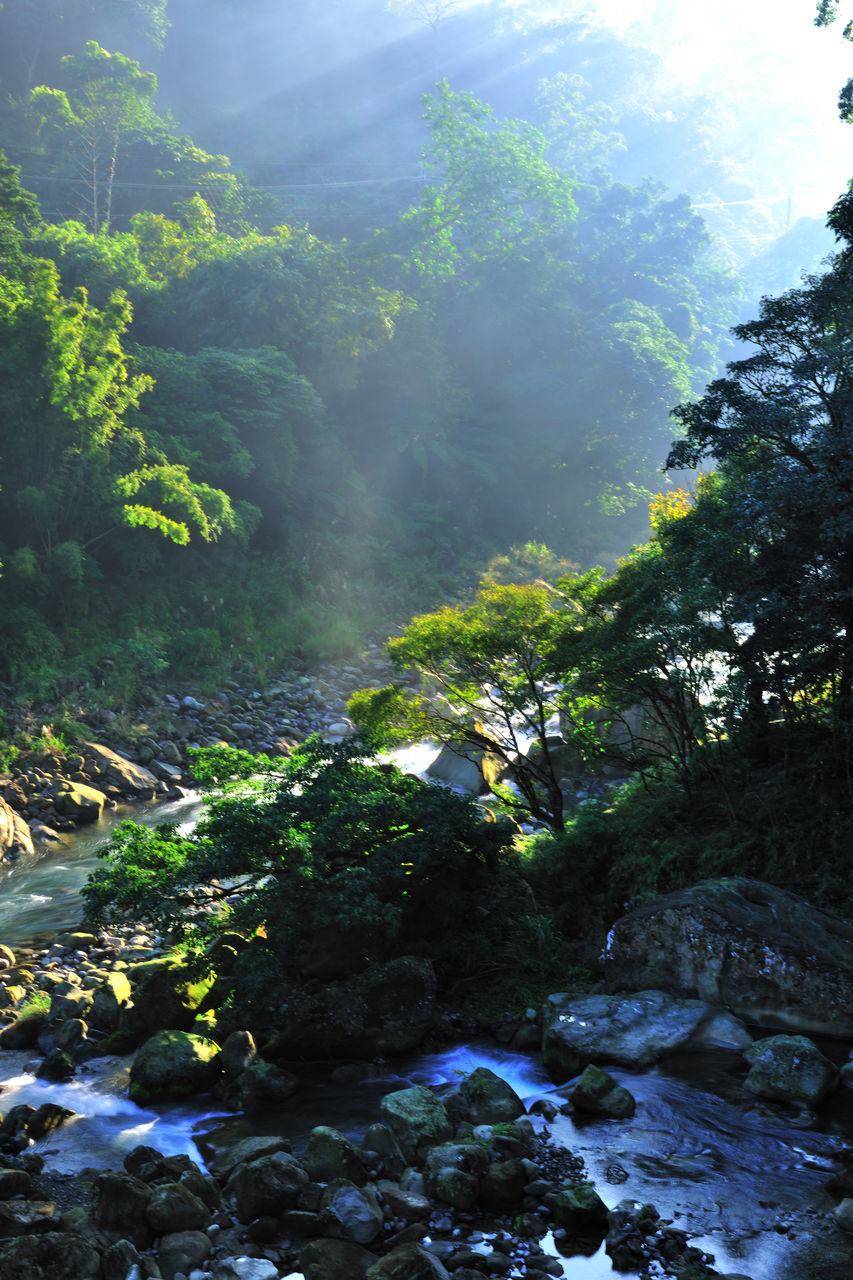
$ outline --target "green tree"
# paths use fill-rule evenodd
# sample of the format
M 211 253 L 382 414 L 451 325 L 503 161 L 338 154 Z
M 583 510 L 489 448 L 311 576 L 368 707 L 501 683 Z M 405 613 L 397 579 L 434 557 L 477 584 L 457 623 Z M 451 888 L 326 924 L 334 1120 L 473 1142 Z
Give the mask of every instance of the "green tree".
M 543 586 L 483 584 L 473 604 L 442 609 L 413 618 L 400 637 L 389 639 L 387 652 L 400 672 L 415 670 L 423 683 L 419 690 L 400 685 L 376 691 L 364 690 L 349 701 L 350 715 L 368 731 L 393 735 L 404 740 L 424 736 L 446 745 L 461 756 L 478 761 L 486 752 L 508 773 L 518 792 L 498 785 L 491 787 L 513 813 L 529 816 L 559 832 L 564 826 L 563 764 L 555 748 L 559 741 L 553 722 L 560 713 L 575 721 L 579 740 L 583 734 L 583 708 L 564 684 L 566 673 L 560 661 L 560 635 L 567 622 L 567 602 L 561 593 Z
M 853 704 L 853 495 L 850 466 L 853 351 L 851 196 L 847 195 L 833 209 L 829 221 L 844 244 L 826 273 L 808 277 L 802 287 L 763 301 L 759 318 L 733 331 L 755 353 L 728 365 L 727 376 L 712 383 L 698 403 L 683 404 L 674 412 L 686 435 L 672 446 L 668 460 L 669 467 L 695 466 L 705 456 L 714 455 L 727 479 L 729 518 L 737 524 L 751 567 L 735 607 L 751 634 L 740 648 L 751 707 L 756 715 L 766 716 L 766 697 L 775 697 L 790 715 L 807 694 L 812 703 L 820 688 L 842 723 L 849 723 Z
M 201 947 L 225 931 L 236 929 L 250 939 L 242 971 L 259 970 L 273 978 L 262 994 L 265 1004 L 273 1001 L 282 982 L 299 976 L 301 962 L 319 931 L 333 930 L 352 942 L 354 969 L 376 958 L 415 953 L 460 962 L 473 906 L 488 904 L 499 882 L 510 839 L 508 824 L 487 822 L 472 802 L 430 786 L 390 766 L 377 766 L 362 742 L 326 745 L 315 735 L 285 760 L 270 760 L 244 752 L 209 750 L 196 753 L 194 767 L 208 790 L 204 817 L 190 836 L 180 838 L 172 828 L 151 829 L 125 823 L 102 853 L 104 864 L 90 878 L 83 892 L 88 912 L 95 919 L 150 919 L 173 937 Z M 217 908 L 200 915 L 189 909 L 191 903 Z
M 23 239 L 24 229 L 28 230 L 38 221 L 39 209 L 35 197 L 23 188 L 20 182 L 20 169 L 8 163 L 4 154 L 0 151 L 0 261 L 6 274 L 19 271 L 24 261 Z
M 463 263 L 522 250 L 534 241 L 559 235 L 577 214 L 570 180 L 546 160 L 547 140 L 536 128 L 522 121 L 498 121 L 491 109 L 468 92 L 454 92 L 445 79 L 425 101 L 425 118 L 430 135 L 421 163 L 436 179 L 425 187 L 420 204 L 403 217 L 403 229 L 417 270 L 434 277 L 452 274 Z
M 36 123 L 36 132 L 70 133 L 79 153 L 86 194 L 85 203 L 87 220 L 94 234 L 110 230 L 114 187 L 121 149 L 131 135 L 150 133 L 159 121 L 150 103 L 158 84 L 155 74 L 142 71 L 138 63 L 120 53 L 109 53 L 94 41 L 89 40 L 82 55 L 68 55 L 62 59 L 62 76 L 68 88 L 62 91 L 45 85 L 33 88 L 29 100 L 29 113 Z

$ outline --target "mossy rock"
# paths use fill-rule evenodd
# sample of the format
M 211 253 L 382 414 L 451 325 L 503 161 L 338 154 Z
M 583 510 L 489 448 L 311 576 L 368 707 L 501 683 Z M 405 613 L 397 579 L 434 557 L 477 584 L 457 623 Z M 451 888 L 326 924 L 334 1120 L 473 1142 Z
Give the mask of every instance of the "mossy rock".
M 204 1001 L 213 986 L 214 978 L 211 974 L 200 978 L 190 972 L 185 966 L 172 962 L 166 965 L 152 968 L 134 995 L 134 1005 L 137 1015 L 149 1032 L 165 1029 L 188 1030 L 193 1024 Z
M 161 1030 L 144 1043 L 138 1052 L 131 1067 L 129 1097 L 140 1106 L 151 1102 L 182 1099 L 211 1089 L 220 1073 L 219 1061 L 220 1047 L 214 1041 L 180 1030 Z

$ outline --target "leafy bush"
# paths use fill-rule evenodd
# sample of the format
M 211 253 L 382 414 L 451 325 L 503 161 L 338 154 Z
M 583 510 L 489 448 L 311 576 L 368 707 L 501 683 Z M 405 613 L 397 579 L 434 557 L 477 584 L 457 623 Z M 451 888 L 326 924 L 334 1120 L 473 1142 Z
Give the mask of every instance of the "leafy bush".
M 203 956 L 205 947 L 227 929 L 250 939 L 239 964 L 247 990 L 252 969 L 265 968 L 283 982 L 299 978 L 304 957 L 319 938 L 328 937 L 330 948 L 345 938 L 355 969 L 371 960 L 407 953 L 431 955 L 443 972 L 455 972 L 471 949 L 473 925 L 506 890 L 500 870 L 507 867 L 511 834 L 509 823 L 485 820 L 473 801 L 425 783 L 390 766 L 373 764 L 362 741 L 330 745 L 314 736 L 286 759 L 271 760 L 233 749 L 204 749 L 193 754 L 197 775 L 209 792 L 205 816 L 190 836 L 180 836 L 173 827 L 148 828 L 125 822 L 101 854 L 105 864 L 91 876 L 83 892 L 91 919 L 148 919 Z

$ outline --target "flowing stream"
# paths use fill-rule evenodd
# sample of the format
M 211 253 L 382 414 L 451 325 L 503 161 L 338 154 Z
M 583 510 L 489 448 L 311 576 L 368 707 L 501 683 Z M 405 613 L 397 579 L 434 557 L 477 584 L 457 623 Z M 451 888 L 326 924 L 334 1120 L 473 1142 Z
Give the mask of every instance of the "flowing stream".
M 853 1091 L 843 1090 L 821 1114 L 820 1123 L 753 1100 L 740 1087 L 746 1069 L 740 1056 L 721 1052 L 686 1055 L 644 1073 L 611 1070 L 638 1100 L 632 1120 L 578 1122 L 560 1115 L 552 1127 L 553 1137 L 583 1157 L 600 1194 L 610 1207 L 627 1197 L 652 1204 L 716 1258 L 716 1269 L 757 1280 L 777 1280 L 800 1240 L 809 1236 L 809 1212 L 817 1225 L 834 1203 L 822 1188 L 835 1157 L 853 1131 Z M 399 1058 L 366 1080 L 336 1085 L 329 1070 L 313 1069 L 295 1096 L 258 1119 L 222 1113 L 212 1098 L 144 1111 L 126 1099 L 129 1059 L 100 1059 L 84 1065 L 69 1084 L 49 1084 L 33 1077 L 31 1053 L 0 1053 L 0 1111 L 23 1102 L 55 1101 L 77 1112 L 79 1117 L 40 1145 L 50 1167 L 61 1173 L 120 1166 L 125 1152 L 142 1141 L 168 1153 L 185 1152 L 203 1160 L 251 1133 L 285 1133 L 299 1152 L 315 1124 L 331 1124 L 358 1138 L 377 1117 L 382 1094 L 413 1083 L 438 1085 L 451 1082 L 482 1064 L 508 1080 L 528 1104 L 548 1095 L 561 1104 L 567 1090 L 555 1090 L 544 1074 L 540 1059 L 489 1046 L 465 1045 L 440 1053 Z M 34 864 L 11 871 L 0 880 L 0 940 L 14 947 L 80 924 L 79 890 L 96 861 L 96 851 L 119 820 L 192 824 L 201 805 L 197 797 L 168 804 L 133 807 L 70 836 Z M 566 1280 L 601 1280 L 614 1274 L 603 1248 L 594 1256 L 563 1259 Z

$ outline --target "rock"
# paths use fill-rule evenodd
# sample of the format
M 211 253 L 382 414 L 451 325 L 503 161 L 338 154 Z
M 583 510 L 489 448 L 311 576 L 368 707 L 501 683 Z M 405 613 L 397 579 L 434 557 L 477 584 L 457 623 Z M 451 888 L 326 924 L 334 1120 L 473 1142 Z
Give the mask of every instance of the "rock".
M 155 1187 L 146 1210 L 147 1221 L 156 1235 L 189 1231 L 203 1231 L 210 1223 L 212 1215 L 207 1205 L 201 1200 L 184 1184 L 177 1182 L 172 1182 Z
M 213 1165 L 213 1171 L 219 1179 L 226 1181 L 237 1166 L 265 1156 L 281 1152 L 291 1154 L 292 1145 L 289 1139 L 278 1137 L 250 1137 L 237 1142 L 228 1150 L 217 1157 Z
M 846 1197 L 833 1209 L 833 1216 L 839 1227 L 849 1234 L 853 1234 L 853 1198 Z
M 196 1268 L 201 1268 L 211 1252 L 212 1244 L 208 1236 L 202 1231 L 189 1230 L 165 1234 L 160 1240 L 157 1251 L 157 1261 L 164 1280 L 173 1280 L 177 1272 L 187 1275 Z
M 490 1163 L 483 1176 L 480 1187 L 480 1199 L 481 1203 L 498 1212 L 521 1206 L 524 1195 L 525 1187 L 529 1181 L 529 1177 L 522 1162 L 516 1159 L 507 1159 Z
M 28 1200 L 17 1198 L 6 1201 L 0 1201 L 0 1240 L 6 1240 L 48 1231 L 56 1227 L 56 1206 L 52 1203 L 39 1200 Z M 4 1277 L 6 1272 L 0 1272 Z
M 256 1045 L 254 1039 L 249 1031 L 239 1030 L 231 1033 L 224 1042 L 222 1049 L 221 1066 L 226 1077 L 235 1078 L 254 1064 L 258 1056 Z
M 641 1205 L 632 1199 L 621 1200 L 609 1213 L 605 1248 L 612 1261 L 614 1269 L 618 1271 L 635 1271 L 644 1268 L 647 1261 L 645 1241 L 656 1232 L 660 1219 L 657 1210 L 650 1204 Z
M 478 1067 L 460 1083 L 460 1093 L 467 1107 L 467 1117 L 473 1125 L 509 1123 L 525 1113 L 524 1104 L 509 1084 L 486 1067 Z
M 312 1130 L 306 1152 L 303 1158 L 303 1164 L 310 1178 L 317 1182 L 328 1182 L 342 1178 L 361 1187 L 367 1180 L 367 1171 L 354 1143 L 338 1130 L 325 1126 L 317 1126 Z
M 415 1243 L 407 1243 L 394 1248 L 367 1271 L 364 1280 L 449 1280 L 449 1273 L 438 1258 L 420 1245 Z
M 0 1049 L 9 1050 L 25 1050 L 36 1046 L 40 1034 L 47 1020 L 46 1014 L 42 1012 L 26 1014 L 17 1018 L 15 1022 L 0 1030 Z
M 383 1214 L 373 1191 L 360 1187 L 345 1179 L 335 1179 L 326 1189 L 322 1197 L 320 1219 L 324 1234 L 364 1246 L 369 1245 L 382 1232 Z
M 126 759 L 106 746 L 86 742 L 83 746 L 87 759 L 94 760 L 99 768 L 101 782 L 117 787 L 121 793 L 140 799 L 153 797 L 156 787 L 156 779 L 148 770 Z
M 549 1203 L 557 1225 L 566 1231 L 572 1240 L 598 1244 L 604 1239 L 608 1229 L 608 1209 L 592 1185 L 587 1183 L 581 1183 L 573 1186 L 566 1187 L 554 1193 Z
M 489 1163 L 489 1155 L 485 1146 L 473 1143 L 447 1143 L 433 1146 L 427 1154 L 425 1173 L 425 1189 L 430 1196 L 463 1212 L 469 1212 L 477 1202 L 480 1192 L 480 1183 Z
M 590 1064 L 584 1070 L 577 1084 L 568 1096 L 575 1110 L 595 1115 L 616 1118 L 625 1118 L 634 1114 L 636 1106 L 635 1100 L 629 1091 L 617 1083 L 611 1076 L 596 1065 Z
M 139 1268 L 140 1276 L 143 1263 L 141 1254 L 131 1242 L 123 1239 L 113 1243 L 103 1252 L 103 1264 L 104 1280 L 127 1280 L 128 1274 L 133 1275 L 133 1267 Z
M 0 1248 L 0 1274 L 4 1280 L 101 1280 L 101 1260 L 97 1250 L 85 1241 L 70 1234 L 49 1231 L 44 1234 L 17 1239 Z
M 323 987 L 314 996 L 305 995 L 277 1017 L 277 1033 L 265 1050 L 270 1057 L 306 1056 L 321 1058 L 373 1058 L 410 1049 L 418 1045 L 432 1024 L 434 1014 L 435 976 L 430 960 L 419 957 L 399 957 L 386 963 L 374 965 L 350 980 Z
M 543 1015 L 543 1057 L 546 1069 L 555 1083 L 562 1083 L 581 1072 L 590 1063 L 611 1063 L 634 1067 L 648 1067 L 670 1053 L 713 1045 L 744 1049 L 751 1043 L 751 1038 L 738 1020 L 700 1000 L 680 999 L 652 989 L 629 996 L 555 994 L 548 998 Z
M 837 1086 L 840 1074 L 834 1064 L 819 1051 L 812 1041 L 803 1036 L 791 1036 L 777 1035 L 757 1041 L 746 1050 L 745 1056 L 751 1067 L 744 1084 L 749 1091 L 761 1097 L 800 1105 L 813 1106 L 824 1100 Z
M 210 1089 L 219 1074 L 219 1046 L 213 1041 L 184 1031 L 164 1030 L 151 1037 L 138 1051 L 131 1066 L 129 1096 L 140 1106 L 152 1101 L 180 1099 Z
M 452 1128 L 445 1106 L 433 1091 L 423 1086 L 415 1086 L 386 1095 L 381 1101 L 380 1110 L 382 1117 L 396 1137 L 405 1158 L 411 1162 L 415 1160 L 419 1146 L 430 1146 L 444 1141 L 452 1135 Z
M 427 1197 L 414 1192 L 404 1190 L 395 1182 L 387 1180 L 380 1180 L 377 1184 L 377 1189 L 394 1217 L 401 1219 L 407 1223 L 422 1222 L 429 1218 L 432 1210 L 431 1203 Z
M 298 1088 L 298 1078 L 284 1069 L 267 1062 L 257 1061 L 247 1068 L 238 1078 L 235 1083 L 237 1099 L 241 1108 L 249 1111 L 287 1100 Z
M 130 982 L 122 971 L 110 971 L 95 989 L 89 1013 L 80 1013 L 71 1016 L 86 1017 L 89 1023 L 98 1030 L 110 1033 L 118 1028 L 121 1010 L 131 1002 L 132 992 Z
M 213 976 L 197 977 L 171 957 L 163 957 L 130 971 L 132 980 L 141 969 L 145 976 L 133 995 L 134 1016 L 140 1020 L 150 1033 L 165 1029 L 186 1031 L 191 1028 L 201 1004 L 213 984 Z
M 314 1239 L 304 1246 L 299 1256 L 299 1268 L 306 1280 L 363 1280 L 368 1270 L 376 1261 L 376 1255 L 359 1245 L 346 1241 L 330 1239 Z
M 24 855 L 34 857 L 35 853 L 32 834 L 25 820 L 5 799 L 0 799 L 0 863 L 12 863 Z
M 100 819 L 107 798 L 104 792 L 85 784 L 58 778 L 50 790 L 58 812 L 80 825 L 91 823 Z
M 287 1209 L 295 1206 L 301 1189 L 308 1181 L 308 1176 L 293 1156 L 283 1152 L 276 1152 L 237 1166 L 229 1177 L 225 1187 L 225 1194 L 234 1198 L 238 1218 L 245 1223 L 268 1214 L 276 1215 Z
M 97 1176 L 92 1183 L 92 1218 L 98 1227 L 117 1236 L 128 1240 L 139 1249 L 147 1249 L 152 1242 L 155 1234 L 147 1220 L 147 1208 L 153 1197 L 152 1189 L 144 1182 L 128 1174 L 107 1172 Z
M 425 771 L 428 777 L 445 783 L 459 790 L 479 795 L 485 794 L 487 789 L 479 761 L 483 753 L 473 748 L 465 748 L 465 754 L 460 754 L 449 746 L 444 746 Z
M 67 1121 L 74 1118 L 77 1113 L 56 1103 L 47 1102 L 40 1105 L 26 1121 L 26 1131 L 29 1138 L 36 1142 L 50 1136 L 64 1126 Z
M 215 1262 L 210 1273 L 210 1280 L 279 1280 L 280 1273 L 278 1267 L 268 1259 L 241 1256 L 221 1259 Z
M 7 1168 L 0 1168 L 0 1200 L 5 1200 L 18 1196 L 26 1197 L 31 1183 L 31 1176 L 25 1169 Z
M 654 900 L 619 919 L 610 934 L 603 959 L 609 989 L 650 985 L 678 995 L 693 995 L 728 1008 L 745 1021 L 845 1039 L 853 1039 L 853 924 L 812 906 L 795 895 L 755 880 L 737 878 L 708 881 Z

